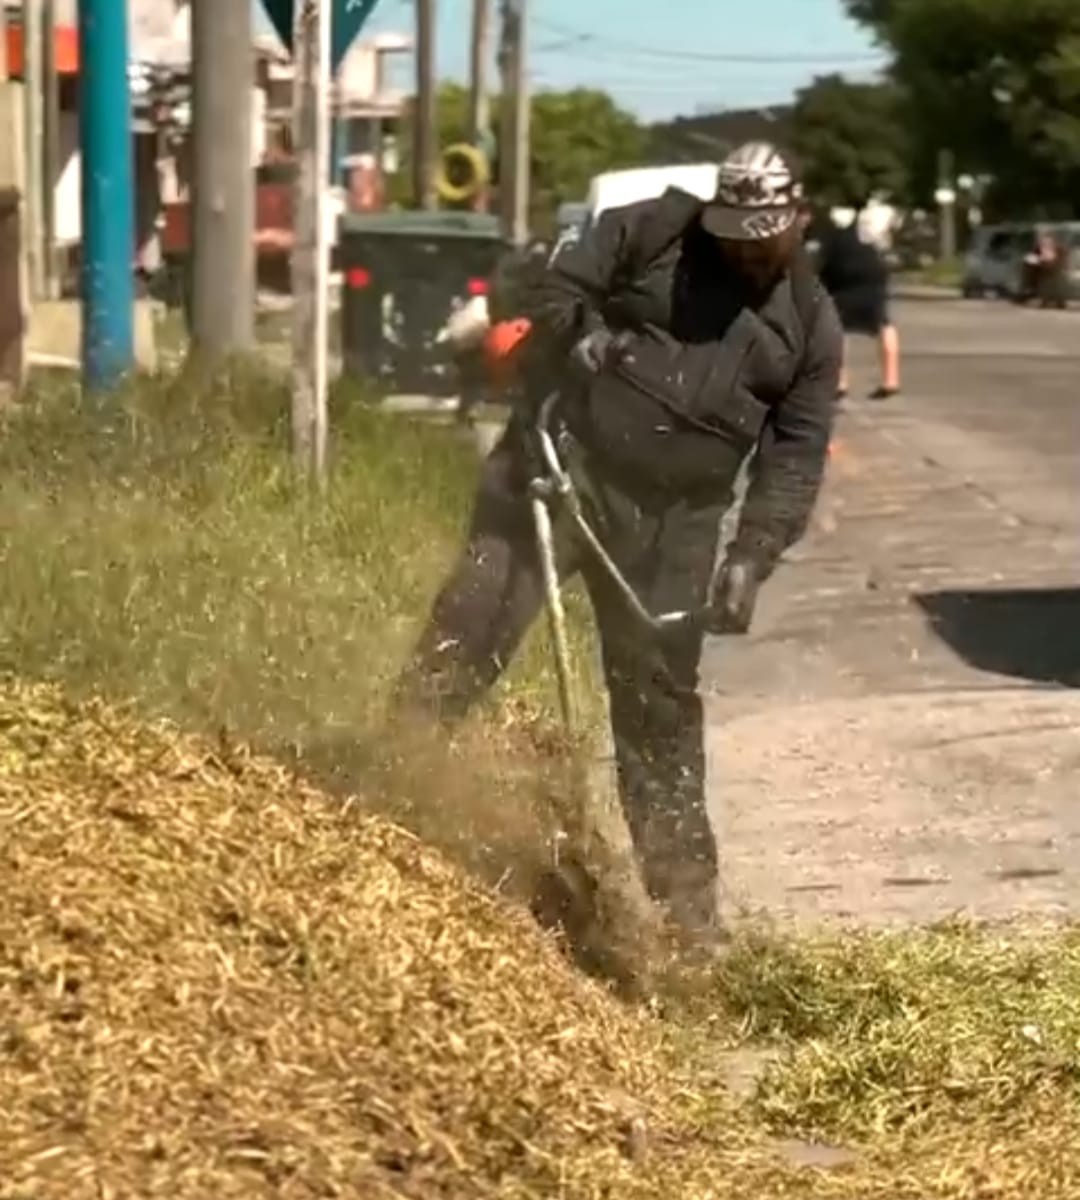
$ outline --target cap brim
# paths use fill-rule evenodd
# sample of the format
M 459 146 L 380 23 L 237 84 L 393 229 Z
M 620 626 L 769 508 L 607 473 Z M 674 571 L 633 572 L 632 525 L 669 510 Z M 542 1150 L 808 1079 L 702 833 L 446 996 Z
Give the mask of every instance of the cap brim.
M 799 206 L 739 208 L 715 203 L 706 205 L 702 213 L 702 227 L 714 237 L 726 240 L 749 241 L 768 240 L 787 231 L 798 222 Z

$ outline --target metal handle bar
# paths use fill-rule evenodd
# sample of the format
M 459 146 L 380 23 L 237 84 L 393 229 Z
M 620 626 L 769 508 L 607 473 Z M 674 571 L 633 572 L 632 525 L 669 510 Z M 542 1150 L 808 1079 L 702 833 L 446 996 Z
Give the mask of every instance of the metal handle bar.
M 548 478 L 533 480 L 531 486 L 534 496 L 546 497 L 554 493 L 565 505 L 577 530 L 623 597 L 636 618 L 653 633 L 661 633 L 688 626 L 706 627 L 714 615 L 713 610 L 707 606 L 694 610 L 672 611 L 659 614 L 651 613 L 625 578 L 588 522 L 572 480 L 561 462 L 550 428 L 559 393 L 553 392 L 546 397 L 539 410 L 536 432 Z

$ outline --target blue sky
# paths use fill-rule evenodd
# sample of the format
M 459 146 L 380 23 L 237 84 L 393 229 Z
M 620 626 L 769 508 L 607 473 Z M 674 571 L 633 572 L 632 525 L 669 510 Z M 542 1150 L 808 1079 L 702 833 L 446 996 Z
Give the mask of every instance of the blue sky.
M 837 69 L 854 78 L 871 78 L 882 59 L 865 33 L 847 19 L 839 0 L 530 0 L 531 76 L 535 88 L 591 85 L 609 91 L 622 105 L 649 119 L 782 102 L 816 75 Z M 471 0 L 435 0 L 438 14 L 437 62 L 439 76 L 463 79 L 466 71 Z M 367 30 L 411 30 L 414 9 L 413 0 L 380 0 Z M 763 56 L 774 61 L 733 61 Z M 403 86 L 409 85 L 409 69 L 404 70 Z M 497 14 L 500 0 L 490 0 Z

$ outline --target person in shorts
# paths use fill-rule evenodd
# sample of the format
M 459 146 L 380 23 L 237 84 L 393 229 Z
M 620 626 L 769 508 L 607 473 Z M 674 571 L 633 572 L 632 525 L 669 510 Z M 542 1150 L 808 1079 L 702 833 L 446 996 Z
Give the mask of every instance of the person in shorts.
M 888 267 L 881 252 L 870 240 L 861 236 L 857 219 L 844 227 L 829 221 L 822 234 L 819 247 L 818 270 L 822 284 L 833 299 L 846 336 L 870 336 L 877 341 L 881 374 L 878 387 L 869 395 L 872 400 L 886 400 L 900 393 L 900 347 L 898 331 L 891 318 L 888 300 Z M 845 350 L 845 361 L 840 380 L 839 397 L 845 398 L 849 389 L 848 355 Z

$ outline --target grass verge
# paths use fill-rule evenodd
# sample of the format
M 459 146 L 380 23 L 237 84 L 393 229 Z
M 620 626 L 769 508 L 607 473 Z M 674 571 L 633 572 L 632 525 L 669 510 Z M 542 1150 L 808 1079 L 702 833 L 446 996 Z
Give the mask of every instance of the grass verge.
M 144 382 L 91 408 L 73 387 L 57 386 L 31 396 L 0 442 L 1 653 L 25 672 L 136 699 L 153 712 L 263 740 L 297 740 L 371 725 L 461 536 L 476 470 L 475 453 L 451 431 L 382 415 L 361 404 L 344 401 L 334 414 L 336 461 L 326 502 L 310 502 L 293 494 L 284 452 L 287 396 L 275 380 L 244 371 L 197 386 L 182 378 Z M 545 647 L 535 640 L 512 670 L 504 696 L 539 720 L 551 710 Z
M 902 283 L 953 289 L 959 290 L 962 284 L 964 275 L 964 262 L 961 257 L 942 261 L 936 261 L 925 267 L 902 272 L 897 279 Z

